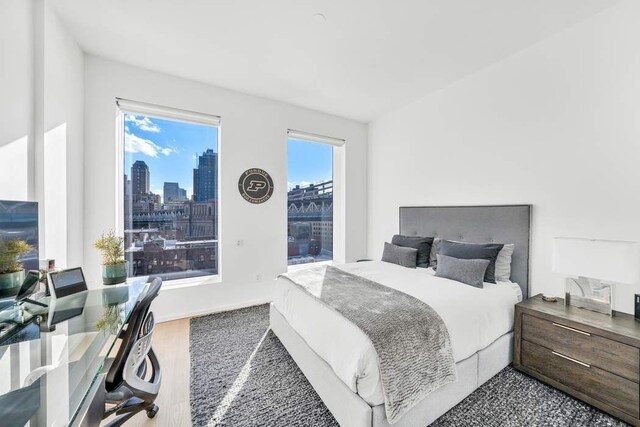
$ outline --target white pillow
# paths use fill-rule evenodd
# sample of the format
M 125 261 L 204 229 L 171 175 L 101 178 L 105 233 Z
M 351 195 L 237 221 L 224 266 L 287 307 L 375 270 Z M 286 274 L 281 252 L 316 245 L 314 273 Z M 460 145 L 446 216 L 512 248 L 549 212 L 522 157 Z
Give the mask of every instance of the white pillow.
M 503 249 L 498 253 L 495 264 L 495 278 L 496 282 L 509 282 L 511 273 L 511 265 L 512 257 L 514 249 L 515 244 L 504 244 Z
M 435 271 L 437 264 L 437 257 L 438 247 L 441 240 L 441 239 L 436 237 L 433 242 L 432 245 L 430 255 L 429 263 L 429 267 L 434 269 Z

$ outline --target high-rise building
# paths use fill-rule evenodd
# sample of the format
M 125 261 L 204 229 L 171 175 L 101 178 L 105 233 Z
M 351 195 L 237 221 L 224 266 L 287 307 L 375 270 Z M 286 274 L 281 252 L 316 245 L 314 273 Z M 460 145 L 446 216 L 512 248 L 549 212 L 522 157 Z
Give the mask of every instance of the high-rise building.
M 197 201 L 197 191 L 199 183 L 198 174 L 198 169 L 196 168 L 197 169 L 193 169 L 193 194 L 191 200 L 196 201 Z
M 131 168 L 131 191 L 133 195 L 147 195 L 150 191 L 150 174 L 149 169 L 147 165 L 144 161 L 138 160 L 134 162 Z
M 180 201 L 186 201 L 186 190 L 179 187 L 179 183 L 175 182 L 165 182 L 163 189 L 163 202 L 166 203 L 173 201 L 173 202 Z
M 193 170 L 194 201 L 201 202 L 213 200 L 217 200 L 217 183 L 218 155 L 212 149 L 208 149 L 202 154 L 198 158 L 197 168 Z

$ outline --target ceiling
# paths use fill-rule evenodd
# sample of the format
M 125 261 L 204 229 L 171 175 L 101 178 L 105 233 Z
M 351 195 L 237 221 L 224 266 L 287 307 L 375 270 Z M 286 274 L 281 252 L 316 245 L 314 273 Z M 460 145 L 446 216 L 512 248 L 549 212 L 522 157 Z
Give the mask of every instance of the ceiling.
M 50 0 L 64 23 L 86 52 L 145 68 L 366 122 L 475 72 L 585 19 L 616 3 L 610 0 L 295 0 Z M 322 13 L 326 20 L 316 18 L 315 13 Z

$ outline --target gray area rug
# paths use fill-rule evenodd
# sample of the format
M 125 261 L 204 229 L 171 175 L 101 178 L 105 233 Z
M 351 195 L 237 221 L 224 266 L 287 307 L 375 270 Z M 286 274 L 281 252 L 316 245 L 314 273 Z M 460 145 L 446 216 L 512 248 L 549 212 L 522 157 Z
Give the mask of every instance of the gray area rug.
M 562 392 L 546 385 L 508 366 L 488 381 L 459 404 L 433 423 L 431 427 L 468 426 L 540 426 L 569 427 L 588 426 L 593 427 L 616 426 L 627 426 L 627 424 L 605 414 L 585 403 L 581 402 Z
M 269 305 L 263 305 L 191 319 L 190 343 L 191 359 L 191 412 L 193 426 L 338 426 L 336 422 L 276 336 L 269 329 Z M 594 426 L 625 426 L 626 424 L 508 367 L 501 372 L 436 421 L 432 426 L 556 426 L 561 427 Z
M 269 329 L 269 305 L 263 305 L 191 319 L 190 343 L 191 361 L 191 412 L 193 426 L 334 426 L 338 425 L 279 340 Z

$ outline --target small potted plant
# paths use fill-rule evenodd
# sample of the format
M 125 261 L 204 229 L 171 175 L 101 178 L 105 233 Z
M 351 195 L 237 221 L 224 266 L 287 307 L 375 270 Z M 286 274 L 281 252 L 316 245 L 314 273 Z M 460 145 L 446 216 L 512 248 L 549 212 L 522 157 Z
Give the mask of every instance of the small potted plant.
M 23 240 L 0 240 L 0 295 L 8 296 L 13 295 L 17 292 L 23 281 L 25 276 L 24 267 L 20 260 L 20 257 L 33 249 L 29 244 Z
M 104 284 L 109 285 L 126 282 L 127 276 L 127 263 L 124 257 L 124 237 L 116 236 L 114 231 L 110 230 L 107 234 L 103 234 L 94 243 L 95 248 L 101 251 L 103 259 L 103 268 L 102 275 Z

